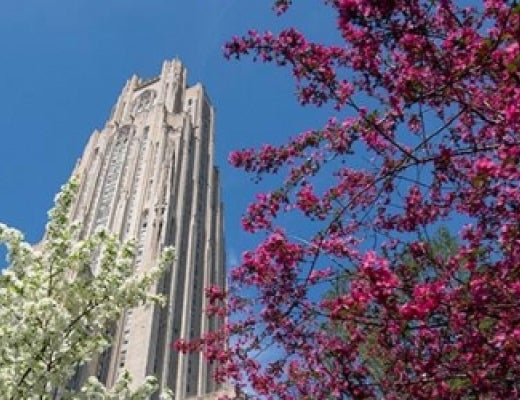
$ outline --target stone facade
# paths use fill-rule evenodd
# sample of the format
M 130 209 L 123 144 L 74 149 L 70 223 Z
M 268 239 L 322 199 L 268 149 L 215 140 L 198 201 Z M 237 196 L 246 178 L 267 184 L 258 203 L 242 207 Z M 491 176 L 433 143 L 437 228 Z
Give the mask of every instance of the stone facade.
M 104 128 L 93 133 L 74 171 L 80 178 L 80 190 L 72 217 L 83 224 L 83 236 L 103 227 L 119 235 L 122 240 L 135 240 L 137 246 L 135 273 L 145 271 L 156 263 L 162 248 L 171 245 L 176 249 L 176 260 L 155 289 L 167 298 L 167 307 L 144 307 L 128 310 L 113 330 L 114 341 L 111 348 L 88 366 L 78 371 L 74 384 L 78 385 L 89 375 L 96 375 L 110 387 L 125 368 L 130 372 L 136 385 L 142 382 L 146 375 L 156 375 L 162 387 L 167 386 L 174 390 L 176 400 L 181 400 L 189 397 L 202 398 L 218 389 L 212 380 L 209 368 L 200 356 L 179 354 L 171 346 L 177 338 L 193 338 L 217 327 L 220 321 L 203 316 L 205 300 L 203 290 L 208 284 L 225 284 L 225 262 L 222 206 L 218 171 L 214 165 L 214 110 L 202 85 L 186 86 L 186 70 L 178 60 L 164 62 L 161 73 L 158 77 L 146 80 L 133 76 L 125 85 Z M 96 272 L 95 261 L 92 268 Z

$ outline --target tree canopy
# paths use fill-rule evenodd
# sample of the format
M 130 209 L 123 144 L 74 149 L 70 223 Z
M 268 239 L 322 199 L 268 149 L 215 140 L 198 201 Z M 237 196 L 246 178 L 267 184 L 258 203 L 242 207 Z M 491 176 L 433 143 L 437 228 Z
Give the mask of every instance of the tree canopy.
M 102 230 L 87 238 L 78 241 L 78 226 L 69 222 L 69 211 L 77 190 L 77 181 L 73 180 L 65 186 L 57 197 L 55 207 L 50 212 L 45 238 L 39 246 L 32 246 L 23 241 L 23 234 L 0 223 L 0 242 L 7 244 L 9 266 L 3 270 L 0 279 L 0 340 L 2 344 L 0 356 L 0 391 L 2 399 L 25 399 L 51 400 L 57 393 L 64 399 L 144 400 L 157 390 L 156 378 L 149 377 L 144 384 L 135 389 L 131 389 L 131 378 L 125 373 L 110 391 L 92 377 L 82 389 L 76 391 L 67 389 L 68 383 L 78 367 L 86 363 L 109 347 L 111 340 L 109 329 L 125 309 L 162 300 L 150 290 L 172 258 L 172 249 L 166 249 L 161 264 L 153 268 L 149 272 L 137 275 L 133 273 L 134 257 L 133 244 L 120 242 L 116 237 Z M 95 275 L 91 273 L 92 260 L 98 260 L 99 266 Z
M 296 83 L 298 101 L 307 106 L 333 105 L 341 117 L 331 118 L 322 129 L 308 129 L 279 146 L 269 145 L 232 152 L 229 161 L 259 179 L 272 175 L 280 179 L 279 186 L 258 195 L 243 217 L 244 231 L 265 235 L 258 247 L 245 253 L 239 265 L 232 269 L 230 291 L 215 287 L 209 288 L 210 312 L 229 317 L 224 329 L 192 343 L 178 342 L 179 350 L 203 350 L 208 358 L 218 363 L 217 379 L 232 381 L 253 397 L 278 399 L 406 399 L 519 398 L 520 384 L 520 7 L 516 1 L 494 0 L 467 2 L 447 0 L 326 0 L 323 7 L 330 7 L 336 15 L 329 25 L 337 29 L 341 40 L 331 44 L 314 42 L 292 26 L 277 33 L 252 31 L 225 44 L 225 57 L 240 59 L 246 56 L 290 70 Z M 442 224 L 458 237 L 456 251 L 439 257 L 428 238 Z M 283 223 L 291 216 L 304 220 L 311 234 L 304 238 Z M 299 2 L 276 0 L 273 7 L 281 17 Z M 321 296 L 340 279 L 345 279 L 345 289 L 334 296 Z M 370 361 L 378 358 L 385 361 L 376 371 Z M 330 324 L 342 329 L 323 329 Z M 222 345 L 231 336 L 231 346 Z

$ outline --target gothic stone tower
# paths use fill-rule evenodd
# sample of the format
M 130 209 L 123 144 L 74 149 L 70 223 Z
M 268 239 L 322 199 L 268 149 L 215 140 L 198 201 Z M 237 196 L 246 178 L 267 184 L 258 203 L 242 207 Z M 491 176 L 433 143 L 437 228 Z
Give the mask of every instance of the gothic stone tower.
M 93 133 L 74 171 L 80 178 L 80 190 L 72 217 L 83 224 L 83 236 L 105 227 L 123 240 L 135 240 L 137 247 L 135 273 L 145 271 L 155 264 L 163 247 L 171 245 L 176 249 L 176 260 L 155 289 L 167 298 L 167 306 L 129 309 L 113 331 L 114 339 L 112 347 L 75 377 L 77 385 L 90 373 L 111 386 L 124 368 L 130 372 L 137 385 L 148 375 L 157 375 L 161 384 L 174 390 L 176 400 L 205 395 L 218 389 L 212 381 L 209 367 L 200 356 L 179 354 L 171 346 L 176 339 L 198 337 L 202 333 L 216 328 L 220 321 L 203 316 L 205 300 L 203 288 L 211 284 L 224 284 L 225 274 L 223 219 L 218 170 L 214 166 L 214 110 L 201 84 L 188 87 L 186 83 L 186 70 L 178 60 L 164 62 L 161 73 L 158 77 L 146 80 L 133 76 L 126 84 L 104 128 Z

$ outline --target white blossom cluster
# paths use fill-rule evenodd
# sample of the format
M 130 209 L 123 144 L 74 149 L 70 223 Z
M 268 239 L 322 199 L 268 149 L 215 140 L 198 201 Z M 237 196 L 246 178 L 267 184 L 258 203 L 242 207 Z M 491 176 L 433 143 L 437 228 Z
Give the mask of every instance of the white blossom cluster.
M 172 262 L 173 252 L 170 248 L 165 251 L 160 264 L 146 273 L 133 274 L 134 251 L 131 243 L 120 243 L 116 237 L 102 230 L 83 240 L 76 240 L 79 227 L 69 223 L 70 209 L 77 191 L 78 183 L 74 179 L 62 188 L 55 201 L 55 207 L 50 211 L 45 240 L 37 250 L 24 241 L 23 234 L 0 223 L 0 243 L 7 245 L 9 265 L 0 276 L 0 398 L 15 400 L 36 399 L 40 400 L 53 399 L 57 392 L 62 399 L 93 400 L 134 400 L 147 399 L 157 388 L 157 380 L 150 376 L 142 386 L 132 391 L 129 387 L 131 380 L 128 374 L 123 374 L 119 381 L 109 390 L 92 377 L 78 393 L 65 389 L 77 367 L 87 362 L 110 346 L 111 337 L 107 334 L 109 326 L 117 321 L 125 309 L 145 304 L 161 302 L 161 297 L 152 294 L 150 289 L 160 276 L 166 265 Z M 92 259 L 99 259 L 99 267 L 94 276 L 91 272 Z M 163 398 L 168 398 L 170 394 L 164 393 Z

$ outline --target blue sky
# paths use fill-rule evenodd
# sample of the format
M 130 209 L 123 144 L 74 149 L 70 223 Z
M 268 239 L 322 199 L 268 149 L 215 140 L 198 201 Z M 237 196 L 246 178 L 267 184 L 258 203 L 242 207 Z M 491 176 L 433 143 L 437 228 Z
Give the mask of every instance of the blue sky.
M 54 194 L 68 177 L 89 136 L 94 129 L 102 127 L 125 81 L 134 73 L 146 78 L 158 74 L 163 60 L 178 57 L 187 65 L 190 84 L 200 81 L 205 85 L 217 110 L 217 160 L 222 172 L 222 185 L 224 194 L 228 258 L 231 262 L 244 250 L 255 245 L 257 240 L 242 233 L 239 220 L 243 211 L 260 188 L 253 185 L 247 175 L 228 166 L 227 157 L 230 150 L 269 143 L 281 143 L 290 136 L 307 129 L 321 127 L 329 116 L 327 111 L 300 107 L 294 97 L 294 87 L 289 70 L 245 60 L 240 62 L 224 60 L 221 49 L 223 43 L 233 35 L 244 33 L 250 28 L 277 31 L 282 27 L 294 25 L 309 33 L 309 37 L 327 41 L 334 39 L 334 22 L 329 11 L 318 2 L 299 2 L 285 17 L 277 18 L 271 10 L 272 1 L 214 0 L 66 0 L 3 0 L 0 18 L 0 131 L 2 138 L 0 149 L 0 220 L 25 232 L 28 240 L 34 242 L 40 239 Z

